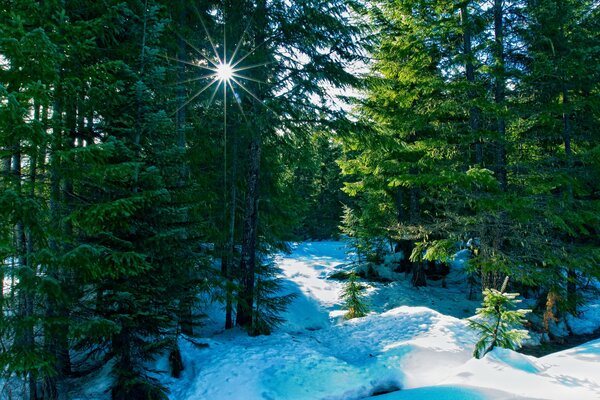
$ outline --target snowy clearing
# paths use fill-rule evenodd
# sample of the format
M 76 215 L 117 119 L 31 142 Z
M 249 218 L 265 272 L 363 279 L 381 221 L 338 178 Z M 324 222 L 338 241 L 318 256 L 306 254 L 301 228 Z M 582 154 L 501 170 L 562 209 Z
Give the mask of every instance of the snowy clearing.
M 186 341 L 181 342 L 183 356 L 186 367 L 180 379 L 163 378 L 175 400 L 208 399 L 243 399 L 346 400 L 367 398 L 374 395 L 381 400 L 414 399 L 555 399 L 559 400 L 572 399 L 587 400 L 600 399 L 600 340 L 541 358 L 537 358 L 498 348 L 481 360 L 471 358 L 475 338 L 463 320 L 423 307 L 401 306 L 382 312 L 386 307 L 404 302 L 412 305 L 423 300 L 423 295 L 438 308 L 449 308 L 451 303 L 463 301 L 452 289 L 439 289 L 440 295 L 409 290 L 401 283 L 379 286 L 370 289 L 372 313 L 367 317 L 343 322 L 339 295 L 343 283 L 325 278 L 333 271 L 349 269 L 349 259 L 343 244 L 338 242 L 300 243 L 292 254 L 278 256 L 276 261 L 284 272 L 288 290 L 298 294 L 287 314 L 289 321 L 272 335 L 252 338 L 237 329 L 217 334 L 206 341 L 210 347 L 201 349 Z M 452 309 L 461 313 L 473 305 L 463 302 Z M 166 359 L 158 366 L 166 371 Z M 444 290 L 450 295 L 440 297 Z

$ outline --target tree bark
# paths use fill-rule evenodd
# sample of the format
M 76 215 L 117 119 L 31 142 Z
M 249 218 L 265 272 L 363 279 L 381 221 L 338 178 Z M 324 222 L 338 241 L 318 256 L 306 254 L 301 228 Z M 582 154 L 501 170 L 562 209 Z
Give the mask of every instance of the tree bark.
M 176 95 L 178 103 L 178 109 L 176 115 L 177 144 L 180 151 L 182 159 L 180 169 L 179 186 L 184 186 L 186 182 L 188 173 L 187 166 L 184 155 L 185 155 L 187 141 L 186 138 L 186 109 L 185 105 L 186 97 L 186 91 L 183 83 L 185 80 L 185 63 L 187 60 L 187 46 L 182 37 L 178 37 L 177 41 L 178 55 L 178 59 L 182 61 L 178 63 L 177 70 L 177 75 L 178 85 L 176 91 Z M 180 26 L 185 26 L 186 14 L 186 9 L 182 4 L 178 17 Z
M 420 217 L 420 211 L 419 202 L 420 192 L 418 187 L 413 186 L 410 190 L 409 209 L 409 213 L 410 225 L 415 226 L 419 223 Z M 427 286 L 427 283 L 425 273 L 425 266 L 423 261 L 419 255 L 418 260 L 412 263 L 412 275 L 411 282 L 414 287 L 422 287 Z
M 254 104 L 256 121 L 250 143 L 249 152 L 249 163 L 244 221 L 243 225 L 242 246 L 242 251 L 240 263 L 240 282 L 241 286 L 238 297 L 236 325 L 252 329 L 254 304 L 254 290 L 256 263 L 256 255 L 258 220 L 259 183 L 260 171 L 262 131 L 265 125 L 261 118 L 262 104 Z M 266 0 L 257 0 L 254 19 L 256 30 L 254 41 L 256 45 L 264 43 L 266 36 L 265 30 L 268 23 L 266 19 L 267 11 L 267 5 Z M 258 99 L 264 99 L 266 90 L 259 82 L 255 91 Z M 266 58 L 264 46 L 261 51 L 254 52 L 257 59 Z M 266 72 L 257 72 L 258 81 L 266 81 Z
M 185 156 L 187 143 L 186 132 L 186 120 L 187 116 L 185 104 L 186 100 L 186 92 L 184 84 L 186 74 L 185 65 L 187 61 L 187 45 L 182 37 L 177 38 L 178 59 L 182 61 L 177 64 L 176 76 L 178 83 L 176 90 L 176 94 L 178 106 L 176 117 L 177 146 L 180 153 L 181 161 L 179 169 L 179 175 L 176 186 L 180 189 L 184 188 L 187 182 L 188 172 Z M 193 317 L 193 294 L 186 288 L 183 294 L 179 312 L 180 326 L 181 332 L 186 335 L 193 335 L 194 318 Z M 186 7 L 181 3 L 177 18 L 180 26 L 186 26 Z M 192 271 L 188 270 L 184 272 L 188 281 L 193 280 Z
M 565 153 L 567 161 L 567 167 L 570 171 L 572 167 L 572 156 L 571 141 L 572 131 L 570 114 L 569 110 L 570 104 L 569 105 L 570 100 L 567 85 L 563 82 L 562 86 L 563 128 L 563 140 L 565 149 Z M 577 308 L 577 275 L 575 269 L 569 267 L 567 271 L 567 303 L 571 312 L 576 312 Z M 569 206 L 572 207 L 574 206 L 573 202 L 574 198 L 573 187 L 571 183 L 568 183 L 567 187 Z
M 505 87 L 506 83 L 505 78 L 504 30 L 503 9 L 503 0 L 494 0 L 494 5 L 493 9 L 494 15 L 494 51 L 496 75 L 495 78 L 495 90 L 494 97 L 498 112 L 497 127 L 498 138 L 496 144 L 496 173 L 499 184 L 502 191 L 506 191 L 508 185 L 507 176 L 506 141 L 506 122 L 504 118 L 502 108 L 505 102 Z
M 15 340 L 14 347 L 25 349 L 30 351 L 35 349 L 34 330 L 34 324 L 26 322 L 33 317 L 34 303 L 31 278 L 34 271 L 26 271 L 30 268 L 34 268 L 30 264 L 30 254 L 29 252 L 32 248 L 32 244 L 28 242 L 27 231 L 24 223 L 21 219 L 16 222 L 14 234 L 16 252 L 18 263 L 18 274 L 19 280 L 17 298 L 17 316 L 21 319 L 23 323 L 15 329 Z M 12 157 L 12 164 L 11 175 L 17 192 L 22 199 L 25 195 L 23 192 L 23 178 L 21 165 L 22 161 L 21 146 L 17 138 L 15 146 L 15 152 Z M 37 384 L 38 378 L 36 372 L 32 370 L 28 370 L 25 375 L 28 387 L 29 400 L 37 400 Z
M 1 179 L 7 183 L 5 187 L 9 187 L 8 182 L 10 181 L 11 167 L 11 156 L 6 156 L 1 158 L 0 163 L 1 161 L 1 175 L 2 173 Z M 4 283 L 6 276 L 4 267 L 2 266 L 0 269 L 0 285 L 0 317 L 4 317 Z M 6 150 L 10 150 L 7 146 Z
M 237 138 L 234 136 L 233 141 L 232 172 L 230 181 L 231 191 L 231 195 L 229 207 L 229 224 L 226 254 L 224 265 L 222 265 L 222 272 L 226 281 L 226 312 L 225 329 L 229 329 L 233 327 L 233 319 L 232 315 L 233 307 L 233 292 L 232 271 L 231 271 L 234 261 L 235 231 L 237 196 L 237 186 L 236 182 L 237 176 Z
M 469 86 L 468 92 L 469 100 L 473 103 L 478 96 L 474 87 L 475 83 L 475 68 L 473 62 L 474 57 L 472 49 L 472 25 L 469 16 L 468 6 L 471 2 L 465 2 L 461 7 L 460 12 L 461 20 L 461 24 L 463 28 L 463 48 L 465 60 L 465 73 L 467 82 Z M 469 110 L 469 127 L 471 135 L 475 138 L 480 128 L 480 112 L 479 108 L 472 104 Z M 475 164 L 483 167 L 484 155 L 483 143 L 479 137 L 475 141 Z
M 256 244 L 258 221 L 258 195 L 261 151 L 260 138 L 255 135 L 250 144 L 249 153 L 248 187 L 247 187 L 241 259 L 240 264 L 240 282 L 241 286 L 238 298 L 236 324 L 243 327 L 251 327 L 253 318 L 254 287 L 256 260 Z

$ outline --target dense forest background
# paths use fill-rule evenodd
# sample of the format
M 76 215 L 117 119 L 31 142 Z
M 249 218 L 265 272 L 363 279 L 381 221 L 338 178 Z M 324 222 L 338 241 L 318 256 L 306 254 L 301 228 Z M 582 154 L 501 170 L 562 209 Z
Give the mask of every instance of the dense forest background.
M 579 290 L 591 276 L 599 277 L 600 245 L 600 8 L 597 0 L 395 0 L 366 2 L 345 0 L 141 1 L 3 0 L 0 4 L 0 276 L 0 363 L 4 377 L 24 381 L 22 394 L 31 400 L 59 398 L 66 378 L 83 376 L 111 362 L 115 379 L 111 398 L 166 398 L 165 389 L 146 372 L 148 359 L 168 351 L 174 377 L 181 371 L 178 338 L 192 338 L 203 313 L 201 298 L 223 303 L 227 329 L 239 325 L 253 335 L 269 333 L 289 299 L 278 291 L 277 271 L 267 256 L 285 249 L 290 240 L 330 238 L 339 235 L 338 225 L 366 260 L 376 262 L 387 251 L 402 251 L 415 286 L 425 285 L 427 262 L 445 262 L 461 246 L 471 249 L 470 270 L 481 288 L 498 288 L 507 274 L 515 284 L 533 289 L 558 312 L 576 312 Z M 210 62 L 238 60 L 238 82 L 210 86 Z M 347 94 L 354 111 L 349 114 L 335 93 Z

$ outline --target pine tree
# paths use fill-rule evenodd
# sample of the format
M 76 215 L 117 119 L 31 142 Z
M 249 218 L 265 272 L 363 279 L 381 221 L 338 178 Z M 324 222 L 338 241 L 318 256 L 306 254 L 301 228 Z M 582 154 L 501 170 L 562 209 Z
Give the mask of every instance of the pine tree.
M 271 333 L 273 329 L 282 324 L 284 320 L 281 315 L 290 303 L 297 296 L 293 293 L 289 294 L 282 294 L 283 287 L 278 278 L 282 271 L 272 263 L 262 262 L 258 270 L 256 285 L 256 297 L 253 315 L 254 321 L 253 320 L 251 335 L 267 335 Z
M 4 105 L 0 108 L 0 149 L 3 167 L 0 183 L 0 249 L 0 275 L 2 284 L 0 333 L 4 348 L 0 355 L 0 366 L 3 376 L 9 380 L 15 377 L 24 380 L 22 398 L 35 399 L 45 393 L 38 391 L 39 383 L 58 372 L 52 353 L 45 344 L 41 332 L 54 323 L 53 319 L 48 317 L 41 306 L 49 298 L 61 296 L 62 292 L 56 281 L 49 274 L 49 255 L 45 245 L 52 233 L 48 232 L 47 193 L 44 189 L 47 168 L 46 150 L 48 145 L 49 109 L 52 99 L 52 88 L 57 77 L 56 66 L 60 59 L 59 49 L 53 40 L 53 22 L 45 24 L 44 12 L 51 10 L 50 6 L 39 7 L 35 2 L 24 1 L 4 10 L 0 19 L 2 66 L 0 73 L 0 96 Z M 12 282 L 6 294 L 4 284 Z
M 518 348 L 523 340 L 529 338 L 527 330 L 521 329 L 525 322 L 524 316 L 532 310 L 520 309 L 514 309 L 521 300 L 515 299 L 520 295 L 517 293 L 505 293 L 508 278 L 507 276 L 500 290 L 493 289 L 485 289 L 483 293 L 484 297 L 483 302 L 483 308 L 477 309 L 477 316 L 468 320 L 469 326 L 479 332 L 480 336 L 473 353 L 474 358 L 481 358 L 496 347 L 500 347 L 514 350 Z
M 359 283 L 355 273 L 351 273 L 348 280 L 345 284 L 341 294 L 341 299 L 344 301 L 343 308 L 348 310 L 344 317 L 346 319 L 351 319 L 363 317 L 367 315 L 369 311 L 364 299 L 363 298 L 364 294 L 361 292 L 364 290 L 364 286 Z
M 443 1 L 429 2 L 395 1 L 378 3 L 372 10 L 370 17 L 377 26 L 376 60 L 373 66 L 373 73 L 368 82 L 369 96 L 360 106 L 361 126 L 344 138 L 347 156 L 342 163 L 343 171 L 352 181 L 347 183 L 345 189 L 349 194 L 363 196 L 357 207 L 362 208 L 366 224 L 374 225 L 388 238 L 405 245 L 405 259 L 409 258 L 415 286 L 425 286 L 423 252 L 416 251 L 417 244 L 454 236 L 458 239 L 466 232 L 451 231 L 456 227 L 464 226 L 465 221 L 455 224 L 447 223 L 447 218 L 460 218 L 472 202 L 469 196 L 480 187 L 490 188 L 489 171 L 480 166 L 469 166 L 470 146 L 482 132 L 473 132 L 473 125 L 469 123 L 480 88 L 475 82 L 474 70 L 469 69 L 469 80 L 465 80 L 459 73 L 467 59 L 471 62 L 476 50 L 468 50 L 471 54 L 465 56 L 464 33 L 465 5 L 462 9 L 453 2 Z M 481 29 L 475 23 L 468 28 L 471 34 L 479 33 Z M 465 95 L 472 98 L 471 104 L 464 104 Z M 479 22 L 478 18 L 471 15 L 471 20 Z
M 372 71 L 368 81 L 368 95 L 359 108 L 359 120 L 343 138 L 345 152 L 341 164 L 348 181 L 344 189 L 358 200 L 351 206 L 371 238 L 372 233 L 396 241 L 405 253 L 412 253 L 413 284 L 422 284 L 422 259 L 450 256 L 456 243 L 471 240 L 478 242 L 478 251 L 469 261 L 470 270 L 480 275 L 483 288 L 500 288 L 503 276 L 510 274 L 516 282 L 548 288 L 564 280 L 562 269 L 570 264 L 565 290 L 573 293 L 579 275 L 595 275 L 596 244 L 588 235 L 595 235 L 594 187 L 587 177 L 596 169 L 595 158 L 589 152 L 598 127 L 586 117 L 594 114 L 594 90 L 583 90 L 580 81 L 590 88 L 596 86 L 587 78 L 596 76 L 597 70 L 587 57 L 595 54 L 591 29 L 595 9 L 587 2 L 493 2 L 467 1 L 459 3 L 443 1 L 381 1 L 371 8 L 370 18 L 377 30 Z M 578 157 L 572 145 L 578 139 Z M 566 44 L 576 36 L 577 44 Z M 579 108 L 589 110 L 580 115 Z
M 529 3 L 528 14 L 529 29 L 525 37 L 528 48 L 528 74 L 523 81 L 524 91 L 531 94 L 525 97 L 524 129 L 518 132 L 520 141 L 533 149 L 535 159 L 535 169 L 530 163 L 534 161 L 523 160 L 524 169 L 534 171 L 526 178 L 535 193 L 540 219 L 547 220 L 542 239 L 547 243 L 555 242 L 547 248 L 541 243 L 545 260 L 551 261 L 544 266 L 548 277 L 553 276 L 549 287 L 562 287 L 567 295 L 561 297 L 573 313 L 577 308 L 577 284 L 582 276 L 597 274 L 594 267 L 597 251 L 590 236 L 594 234 L 598 215 L 594 202 L 595 183 L 590 179 L 597 164 L 590 156 L 599 133 L 598 126 L 589 119 L 597 108 L 597 99 L 592 94 L 599 68 L 589 60 L 597 56 L 597 49 L 593 44 L 597 39 L 597 34 L 591 33 L 598 22 L 592 22 L 594 10 L 593 2 L 558 1 L 533 1 Z M 567 266 L 567 281 L 563 282 L 562 269 Z

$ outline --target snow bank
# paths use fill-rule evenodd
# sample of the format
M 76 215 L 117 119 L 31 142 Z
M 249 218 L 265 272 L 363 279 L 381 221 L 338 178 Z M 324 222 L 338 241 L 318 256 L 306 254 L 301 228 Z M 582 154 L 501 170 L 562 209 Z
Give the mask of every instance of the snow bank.
M 179 380 L 164 378 L 174 400 L 210 399 L 279 400 L 342 400 L 363 399 L 376 394 L 394 392 L 374 397 L 378 400 L 394 400 L 415 399 L 423 400 L 536 399 L 587 400 L 600 399 L 600 341 L 538 359 L 503 349 L 496 349 L 481 360 L 471 358 L 475 340 L 474 334 L 459 317 L 470 316 L 481 303 L 466 301 L 464 266 L 468 257 L 460 253 L 453 262 L 448 288 L 432 287 L 422 290 L 412 289 L 408 278 L 388 284 L 371 283 L 368 292 L 372 315 L 349 321 L 338 318 L 344 313 L 338 296 L 344 283 L 326 278 L 337 271 L 347 272 L 352 268 L 344 244 L 337 242 L 299 243 L 292 254 L 278 256 L 275 261 L 283 270 L 287 291 L 298 294 L 286 315 L 288 322 L 270 336 L 251 338 L 236 330 L 211 336 L 208 348 L 199 349 L 185 340 L 180 343 L 186 368 Z M 584 319 L 594 319 L 597 309 L 592 307 L 584 311 Z M 585 329 L 585 322 L 570 321 L 572 327 Z
M 591 400 L 600 399 L 600 341 L 594 341 L 572 349 L 539 358 L 528 356 L 504 349 L 496 349 L 481 360 L 471 360 L 457 370 L 455 376 L 444 381 L 445 384 L 456 385 L 472 385 L 499 390 L 508 390 L 518 398 L 533 398 L 562 400 L 569 399 Z
M 307 331 L 294 333 L 281 332 L 265 337 L 250 338 L 240 331 L 229 332 L 212 338 L 207 349 L 198 349 L 188 342 L 181 342 L 186 369 L 181 379 L 168 381 L 173 399 L 222 399 L 269 400 L 284 399 L 307 400 L 348 400 L 365 398 L 376 393 L 400 389 L 396 392 L 375 397 L 381 400 L 416 399 L 447 399 L 460 400 L 483 399 L 570 399 L 587 400 L 600 399 L 600 340 L 542 358 L 537 358 L 503 349 L 496 349 L 480 360 L 472 359 L 471 354 L 475 338 L 462 319 L 446 316 L 424 307 L 400 307 L 381 314 L 374 314 L 317 331 Z
M 229 332 L 213 337 L 207 349 L 198 349 L 188 342 L 181 343 L 186 368 L 181 379 L 168 381 L 173 398 L 181 400 L 190 399 L 294 399 L 301 400 L 330 399 L 360 399 L 381 391 L 435 384 L 448 376 L 449 372 L 470 360 L 470 351 L 465 348 L 474 342 L 463 321 L 442 315 L 425 307 L 401 307 L 382 314 L 353 320 L 321 330 L 292 333 L 280 332 L 265 337 L 249 338 L 242 332 Z

